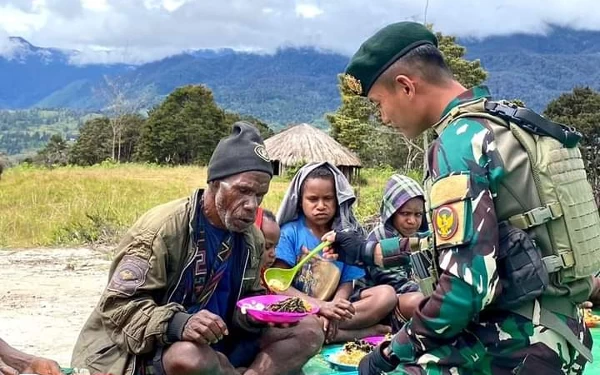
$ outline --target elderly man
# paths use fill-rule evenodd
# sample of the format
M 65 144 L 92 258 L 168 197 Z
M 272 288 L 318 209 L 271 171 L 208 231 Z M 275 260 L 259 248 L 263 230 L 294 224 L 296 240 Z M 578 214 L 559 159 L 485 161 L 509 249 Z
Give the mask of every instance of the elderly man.
M 310 358 L 318 352 L 324 340 L 323 332 L 316 318 L 308 317 L 293 327 L 276 327 L 266 326 L 241 313 L 235 304 L 240 298 L 264 293 L 258 272 L 264 245 L 264 238 L 254 226 L 256 211 L 268 189 L 272 175 L 272 167 L 258 131 L 249 123 L 239 122 L 233 125 L 232 135 L 220 141 L 209 162 L 207 190 L 197 190 L 191 197 L 177 200 L 152 209 L 137 221 L 118 246 L 118 254 L 111 267 L 109 284 L 81 332 L 73 352 L 72 366 L 86 368 L 94 372 L 121 374 L 185 375 L 192 374 L 297 374 Z
M 0 375 L 36 374 L 45 375 L 61 375 L 62 373 L 58 364 L 54 361 L 48 359 L 35 356 L 24 353 L 12 347 L 2 339 L 0 339 Z

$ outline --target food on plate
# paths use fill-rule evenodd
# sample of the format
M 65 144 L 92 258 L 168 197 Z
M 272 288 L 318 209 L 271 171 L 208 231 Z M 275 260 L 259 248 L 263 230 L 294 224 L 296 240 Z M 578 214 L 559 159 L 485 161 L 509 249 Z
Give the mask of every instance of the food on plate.
M 333 357 L 336 362 L 345 365 L 354 366 L 358 366 L 361 359 L 372 351 L 375 347 L 375 346 L 363 340 L 358 340 L 356 339 L 352 342 L 347 342 L 341 351 Z
M 283 291 L 285 288 L 284 289 L 284 285 L 280 280 L 274 279 L 273 280 L 269 280 L 268 285 L 269 288 L 274 291 L 277 292 Z
M 591 309 L 585 309 L 584 312 L 584 316 L 585 324 L 589 327 L 594 327 L 599 324 L 600 324 L 600 316 L 596 315 L 592 313 Z
M 306 313 L 311 310 L 311 306 L 307 302 L 302 299 L 298 297 L 291 297 L 276 303 L 271 304 L 267 307 L 267 311 L 279 312 L 300 313 Z

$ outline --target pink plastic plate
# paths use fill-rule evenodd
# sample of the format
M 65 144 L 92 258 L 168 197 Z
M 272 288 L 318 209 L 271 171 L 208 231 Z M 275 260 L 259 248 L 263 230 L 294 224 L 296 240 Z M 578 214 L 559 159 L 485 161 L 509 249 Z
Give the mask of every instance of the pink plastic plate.
M 275 295 L 265 295 L 261 296 L 248 297 L 237 302 L 237 306 L 242 310 L 242 313 L 247 313 L 256 320 L 268 323 L 294 323 L 309 315 L 317 314 L 319 310 L 318 306 L 310 306 L 312 307 L 310 311 L 306 313 L 296 313 L 278 312 L 266 311 L 267 307 L 272 304 L 290 298 L 289 296 Z
M 365 341 L 373 345 L 378 345 L 385 340 L 385 336 L 370 336 L 372 337 L 367 337 L 363 339 Z

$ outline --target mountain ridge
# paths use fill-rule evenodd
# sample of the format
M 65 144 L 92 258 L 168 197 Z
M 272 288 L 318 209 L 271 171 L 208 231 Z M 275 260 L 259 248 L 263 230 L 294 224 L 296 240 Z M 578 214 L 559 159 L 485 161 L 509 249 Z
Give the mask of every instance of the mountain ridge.
M 311 48 L 281 48 L 270 54 L 241 52 L 230 49 L 188 51 L 159 60 L 136 66 L 124 64 L 98 64 L 72 65 L 73 59 L 79 51 L 37 47 L 20 37 L 11 37 L 10 41 L 18 46 L 12 50 L 13 58 L 0 57 L 0 109 L 61 108 L 89 111 L 96 111 L 106 106 L 106 102 L 98 93 L 105 75 L 127 86 L 131 97 L 142 92 L 151 96 L 151 104 L 156 104 L 178 86 L 189 84 L 204 84 L 212 90 L 216 101 L 225 109 L 259 117 L 277 129 L 290 123 L 310 122 L 324 125 L 324 114 L 335 110 L 340 104 L 336 78 L 348 62 L 349 56 Z M 546 35 L 518 34 L 488 37 L 484 39 L 460 38 L 457 42 L 467 48 L 467 59 L 479 59 L 488 73 L 486 84 L 496 97 L 510 99 L 518 98 L 537 111 L 542 111 L 550 100 L 578 85 L 589 85 L 600 90 L 600 32 L 551 27 Z

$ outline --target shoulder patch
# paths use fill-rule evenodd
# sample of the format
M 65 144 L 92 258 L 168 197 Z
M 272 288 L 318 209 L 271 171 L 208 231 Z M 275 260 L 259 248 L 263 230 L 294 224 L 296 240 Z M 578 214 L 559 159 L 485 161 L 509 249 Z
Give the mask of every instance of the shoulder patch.
M 471 213 L 469 181 L 469 174 L 463 174 L 461 175 L 453 175 L 440 179 L 433 184 L 430 195 L 430 201 L 432 225 L 435 236 L 435 245 L 442 248 L 452 246 L 456 246 L 464 244 L 468 242 L 468 223 L 471 219 Z
M 149 262 L 139 257 L 130 255 L 125 255 L 115 270 L 107 288 L 108 290 L 128 296 L 134 295 L 138 288 L 144 284 L 149 270 Z

